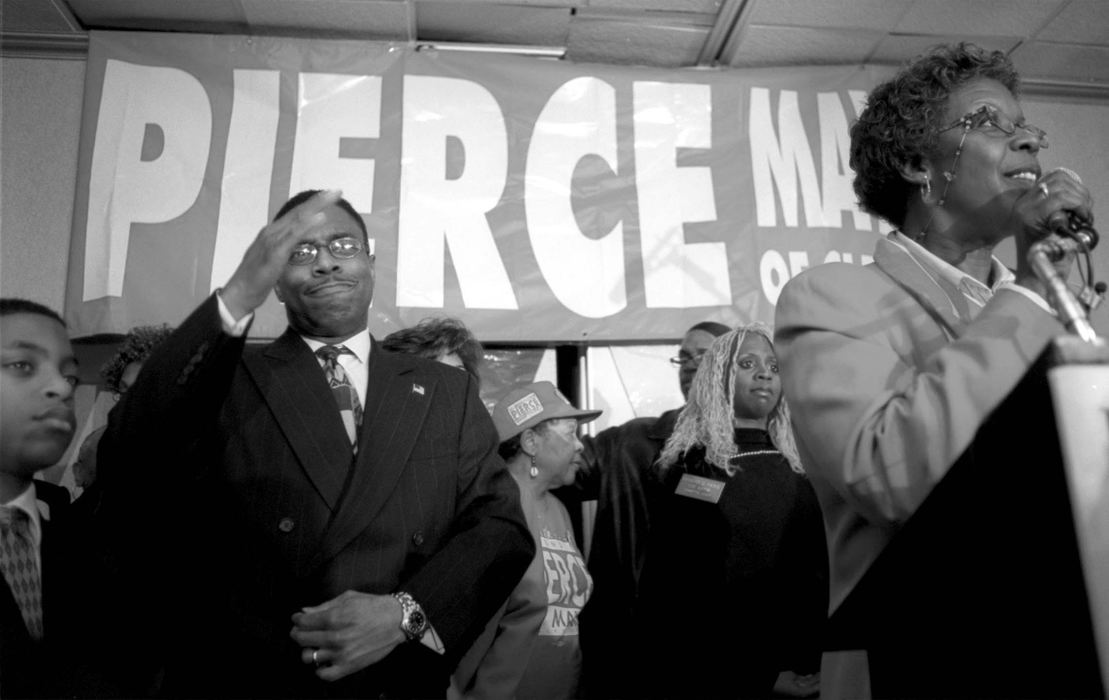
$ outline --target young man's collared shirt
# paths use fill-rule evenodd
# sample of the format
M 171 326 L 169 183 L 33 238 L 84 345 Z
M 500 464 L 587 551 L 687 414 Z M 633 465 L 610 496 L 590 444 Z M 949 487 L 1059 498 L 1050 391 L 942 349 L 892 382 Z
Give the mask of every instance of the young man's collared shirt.
M 49 505 L 39 500 L 33 481 L 19 496 L 2 505 L 17 508 L 28 514 L 30 522 L 29 532 L 35 552 L 36 564 L 40 572 L 42 571 L 41 553 L 42 531 L 41 520 L 49 520 Z

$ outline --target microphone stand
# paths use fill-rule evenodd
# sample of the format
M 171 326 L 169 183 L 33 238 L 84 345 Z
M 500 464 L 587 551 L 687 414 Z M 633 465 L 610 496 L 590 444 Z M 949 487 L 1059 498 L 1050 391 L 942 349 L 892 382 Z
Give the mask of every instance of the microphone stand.
M 1096 343 L 1100 340 L 1089 321 L 1085 310 L 1068 287 L 1052 263 L 1059 260 L 1071 250 L 1075 250 L 1080 244 L 1072 239 L 1052 235 L 1033 244 L 1028 251 L 1028 261 L 1034 272 L 1046 288 L 1049 302 L 1067 329 L 1087 343 Z

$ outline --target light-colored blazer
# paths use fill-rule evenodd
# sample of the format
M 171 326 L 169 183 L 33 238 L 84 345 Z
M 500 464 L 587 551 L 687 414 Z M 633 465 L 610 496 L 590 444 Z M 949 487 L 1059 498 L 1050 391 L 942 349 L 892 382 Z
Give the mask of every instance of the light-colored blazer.
M 972 320 L 968 302 L 954 286 L 931 277 L 902 246 L 887 238 L 879 239 L 872 265 L 826 264 L 808 270 L 785 285 L 777 304 L 775 341 L 800 453 L 821 503 L 829 546 L 831 587 L 830 612 L 840 605 L 903 523 L 914 512 L 974 438 L 980 425 L 1011 391 L 1052 339 L 1064 331 L 1056 319 L 1022 293 L 1002 287 Z

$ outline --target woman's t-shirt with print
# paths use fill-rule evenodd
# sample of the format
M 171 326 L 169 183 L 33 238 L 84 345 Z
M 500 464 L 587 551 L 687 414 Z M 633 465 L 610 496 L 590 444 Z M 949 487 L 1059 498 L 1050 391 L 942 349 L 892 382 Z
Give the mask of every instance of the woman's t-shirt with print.
M 581 664 L 578 617 L 592 590 L 592 580 L 586 569 L 583 558 L 575 543 L 568 515 L 559 503 L 557 508 L 548 508 L 545 517 L 540 518 L 537 546 L 546 585 L 547 609 L 529 660 L 527 671 L 516 692 L 516 698 L 570 698 L 575 696 Z

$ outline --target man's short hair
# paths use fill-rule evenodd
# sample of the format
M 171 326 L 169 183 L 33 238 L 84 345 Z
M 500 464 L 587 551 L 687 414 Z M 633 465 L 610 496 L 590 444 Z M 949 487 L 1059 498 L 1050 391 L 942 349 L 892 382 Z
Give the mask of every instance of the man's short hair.
M 719 337 L 733 330 L 728 326 L 719 322 L 709 321 L 703 321 L 691 327 L 687 330 L 686 335 L 695 331 L 703 331 L 709 333 L 715 337 Z
M 0 298 L 0 316 L 4 316 L 22 313 L 34 314 L 44 316 L 58 322 L 65 328 L 66 324 L 62 317 L 54 310 L 40 303 L 21 298 Z
M 323 191 L 319 189 L 310 189 L 298 193 L 285 202 L 272 219 L 277 220 L 294 208 L 305 202 L 315 195 Z M 335 203 L 353 218 L 357 223 L 363 235 L 364 243 L 368 246 L 368 232 L 362 217 L 345 198 L 340 197 Z

